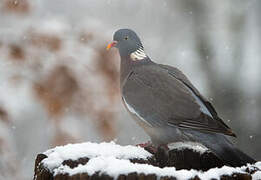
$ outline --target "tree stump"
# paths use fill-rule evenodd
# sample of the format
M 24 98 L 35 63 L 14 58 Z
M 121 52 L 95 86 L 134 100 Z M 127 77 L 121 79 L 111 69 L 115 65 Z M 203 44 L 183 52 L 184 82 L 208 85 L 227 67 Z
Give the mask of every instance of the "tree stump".
M 163 180 L 188 179 L 192 180 L 209 179 L 215 179 L 228 180 L 232 179 L 237 180 L 242 180 L 261 179 L 261 161 L 255 164 L 236 168 L 225 166 L 225 164 L 214 154 L 206 149 L 204 151 L 200 151 L 196 148 L 188 146 L 180 148 L 173 148 L 168 153 L 159 147 L 156 153 L 152 154 L 140 147 L 132 146 L 121 146 L 114 143 L 103 143 L 99 144 L 91 143 L 83 143 L 81 144 L 72 144 L 55 148 L 38 155 L 35 161 L 34 180 L 111 180 L 115 179 L 120 180 L 154 180 L 158 179 Z

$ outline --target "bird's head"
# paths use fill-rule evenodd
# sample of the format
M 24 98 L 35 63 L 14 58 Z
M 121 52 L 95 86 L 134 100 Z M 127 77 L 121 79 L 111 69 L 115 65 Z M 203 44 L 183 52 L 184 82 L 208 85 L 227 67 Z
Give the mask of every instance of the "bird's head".
M 107 48 L 108 49 L 112 48 L 110 47 L 114 47 L 118 48 L 119 51 L 121 56 L 126 57 L 130 55 L 135 52 L 137 52 L 139 56 L 145 58 L 145 52 L 144 54 L 143 46 L 140 40 L 140 39 L 135 32 L 129 29 L 120 29 L 114 33 L 113 40 L 113 42 L 108 45 Z

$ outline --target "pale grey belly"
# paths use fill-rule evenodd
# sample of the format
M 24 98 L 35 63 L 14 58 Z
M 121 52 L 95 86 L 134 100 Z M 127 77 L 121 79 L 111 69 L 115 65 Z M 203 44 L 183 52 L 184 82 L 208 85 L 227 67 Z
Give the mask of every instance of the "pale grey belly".
M 153 144 L 157 145 L 166 144 L 177 142 L 183 142 L 190 141 L 194 141 L 193 138 L 183 131 L 178 128 L 176 128 L 172 126 L 165 126 L 167 127 L 158 128 L 154 128 L 149 134 L 150 137 L 153 143 Z

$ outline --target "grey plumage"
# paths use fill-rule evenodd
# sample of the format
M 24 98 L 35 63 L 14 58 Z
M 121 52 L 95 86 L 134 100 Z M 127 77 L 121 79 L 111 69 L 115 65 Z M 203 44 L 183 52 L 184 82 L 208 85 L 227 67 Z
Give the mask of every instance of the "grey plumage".
M 169 66 L 155 63 L 146 55 L 137 53 L 144 53 L 142 44 L 136 33 L 128 29 L 120 29 L 114 35 L 114 41 L 117 42 L 116 46 L 119 50 L 121 58 L 121 78 L 120 76 L 121 86 L 122 98 L 126 108 L 134 118 L 138 124 L 142 127 L 150 137 L 154 145 L 168 144 L 172 142 L 181 141 L 193 141 L 201 143 L 210 149 L 229 165 L 234 166 L 238 166 L 255 162 L 253 159 L 236 148 L 224 135 L 235 136 L 231 129 L 226 125 L 218 115 L 214 108 L 208 100 L 204 98 L 183 73 L 176 68 Z

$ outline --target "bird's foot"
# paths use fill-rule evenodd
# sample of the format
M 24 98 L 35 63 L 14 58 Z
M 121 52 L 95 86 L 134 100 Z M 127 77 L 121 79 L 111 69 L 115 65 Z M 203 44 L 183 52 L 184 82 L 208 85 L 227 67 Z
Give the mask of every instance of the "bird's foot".
M 168 144 L 164 144 L 157 146 L 153 145 L 149 140 L 149 142 L 135 145 L 138 146 L 139 146 L 143 148 L 147 151 L 151 153 L 152 154 L 154 154 L 156 159 L 159 164 L 157 165 L 160 167 L 164 167 L 168 163 L 169 157 L 169 149 L 167 145 Z
M 149 146 L 153 145 L 151 141 L 147 141 L 149 142 L 137 144 L 136 146 L 138 146 L 144 148 L 148 146 Z
M 144 148 L 144 149 L 153 154 L 156 154 L 157 152 L 157 147 L 155 147 L 149 140 L 148 142 L 135 145 L 143 148 Z
M 165 144 L 161 144 L 163 145 L 156 146 L 153 144 L 151 143 L 153 142 L 148 141 L 148 142 L 135 145 L 141 147 L 153 154 L 159 153 L 160 152 L 164 152 L 162 151 L 167 152 L 169 151 L 169 150 L 168 146 Z

